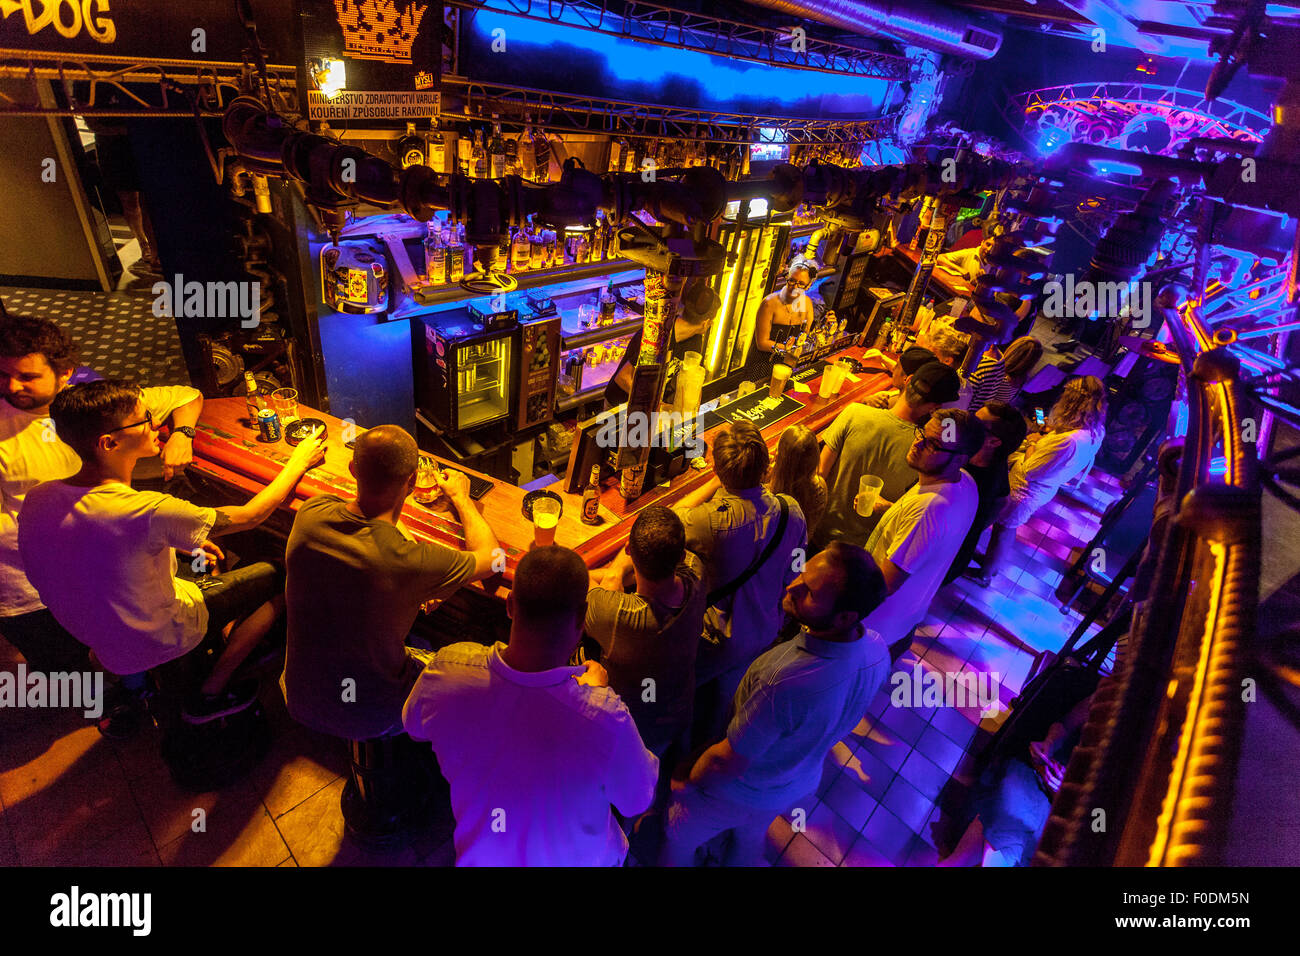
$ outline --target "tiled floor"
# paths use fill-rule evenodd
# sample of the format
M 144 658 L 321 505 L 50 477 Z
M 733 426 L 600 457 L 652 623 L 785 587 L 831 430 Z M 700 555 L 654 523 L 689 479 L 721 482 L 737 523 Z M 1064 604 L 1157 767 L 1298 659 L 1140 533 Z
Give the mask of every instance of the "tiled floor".
M 275 734 L 271 751 L 248 778 L 219 792 L 192 794 L 177 788 L 162 762 L 156 728 L 129 742 L 109 742 L 74 711 L 0 709 L 0 865 L 448 865 L 452 859 L 449 824 L 435 825 L 409 848 L 390 854 L 369 854 L 344 839 L 340 803 L 347 758 L 339 743 L 301 728 L 288 719 L 273 679 L 266 679 L 263 697 Z M 978 736 L 996 729 L 997 719 L 981 717 L 978 707 L 892 707 L 887 685 L 858 726 L 828 756 L 822 785 L 802 813 L 776 819 L 769 832 L 769 860 L 781 866 L 933 865 L 938 860 L 936 825 L 945 822 L 937 801 L 956 801 L 970 782 L 963 764 Z M 1044 549 L 1046 543 L 1082 544 L 1095 528 L 1095 519 L 1120 490 L 1107 475 L 1086 478 L 1078 495 L 1089 514 L 1051 509 L 1021 530 L 1014 569 L 989 592 L 962 578 L 940 594 L 899 669 L 998 674 L 1003 705 L 1021 688 L 1037 650 L 1059 648 L 1078 620 L 1054 605 L 1049 594 L 1065 567 L 1061 557 Z M 0 670 L 20 659 L 0 640 Z
M 768 834 L 768 860 L 783 866 L 933 866 L 949 821 L 940 807 L 957 806 L 970 784 L 968 754 L 998 727 L 1005 714 L 983 718 L 976 707 L 894 707 L 889 700 L 893 685 L 886 685 L 861 723 L 828 756 L 821 786 L 800 820 L 792 813 L 775 820 Z M 1020 531 L 1012 565 L 987 591 L 964 577 L 940 592 L 897 669 L 911 671 L 918 666 L 925 672 L 996 674 L 1002 708 L 1020 691 L 1038 651 L 1060 649 L 1080 619 L 1078 614 L 1062 612 L 1052 593 L 1067 567 L 1070 548 L 1084 545 L 1096 532 L 1102 511 L 1122 493 L 1116 479 L 1096 471 L 1057 498 Z

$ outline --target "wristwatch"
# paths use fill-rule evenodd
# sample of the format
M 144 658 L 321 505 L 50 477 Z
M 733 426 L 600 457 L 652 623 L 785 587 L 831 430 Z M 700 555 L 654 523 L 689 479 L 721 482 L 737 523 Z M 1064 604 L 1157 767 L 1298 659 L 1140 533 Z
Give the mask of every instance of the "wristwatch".
M 191 426 L 182 425 L 174 427 L 174 431 L 183 434 L 192 440 L 196 437 L 196 432 L 195 428 Z

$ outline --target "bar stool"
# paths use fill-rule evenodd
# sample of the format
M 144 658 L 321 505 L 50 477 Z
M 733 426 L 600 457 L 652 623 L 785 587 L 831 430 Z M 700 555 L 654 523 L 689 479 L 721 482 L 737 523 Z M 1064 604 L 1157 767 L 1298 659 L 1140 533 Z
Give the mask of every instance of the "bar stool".
M 216 642 L 206 640 L 198 648 L 149 672 L 148 676 L 156 691 L 149 702 L 153 715 L 163 733 L 162 756 L 178 786 L 196 792 L 221 789 L 248 774 L 269 750 L 272 735 L 269 722 L 260 700 L 254 697 L 249 704 L 234 712 L 198 723 L 186 719 L 182 714 L 185 695 L 197 686 L 210 658 L 216 651 Z
M 347 741 L 350 756 L 349 775 L 341 796 L 341 807 L 347 836 L 369 851 L 384 852 L 404 846 L 411 831 L 432 820 L 439 809 L 447 805 L 448 788 L 429 745 L 413 741 L 405 732 L 386 737 Z

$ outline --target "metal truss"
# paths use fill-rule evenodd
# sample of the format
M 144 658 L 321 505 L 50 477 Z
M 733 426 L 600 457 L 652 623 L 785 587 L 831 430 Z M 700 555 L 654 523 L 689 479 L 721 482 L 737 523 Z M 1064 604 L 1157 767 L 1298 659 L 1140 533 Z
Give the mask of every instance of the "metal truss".
M 805 35 L 797 52 L 791 32 L 669 8 L 640 0 L 624 0 L 615 11 L 605 0 L 447 0 L 447 5 L 469 10 L 486 10 L 538 21 L 570 24 L 607 35 L 663 46 L 677 47 L 740 60 L 775 66 L 904 81 L 909 75 L 910 63 L 905 56 L 865 50 L 843 43 Z
M 1198 138 L 1232 138 L 1259 143 L 1273 122 L 1264 112 L 1223 99 L 1206 102 L 1202 92 L 1154 84 L 1101 82 L 1070 84 L 1024 92 L 1009 99 L 1003 113 L 1014 128 L 1027 127 L 1026 132 L 1045 123 L 1063 129 L 1073 140 L 1124 149 L 1131 148 L 1124 142 L 1135 120 L 1150 118 L 1165 121 L 1171 130 L 1170 143 L 1158 153 L 1173 156 L 1187 140 Z
M 0 49 L 0 78 L 28 81 L 28 98 L 22 99 L 0 93 L 0 116 L 57 116 L 90 115 L 120 117 L 221 116 L 229 100 L 258 86 L 252 66 L 213 61 L 157 60 L 104 55 L 84 56 Z M 278 65 L 267 66 L 269 88 L 278 108 L 288 113 L 298 113 L 294 66 Z M 39 94 L 39 81 L 54 81 L 67 93 L 68 106 L 48 105 Z M 123 96 L 132 106 L 103 106 L 101 90 L 106 87 Z M 85 101 L 73 101 L 73 84 L 86 83 L 90 89 Z M 143 86 L 157 87 L 157 96 L 141 96 Z
M 754 145 L 776 142 L 794 145 L 832 145 L 858 143 L 885 138 L 892 133 L 898 114 L 870 119 L 845 120 L 751 115 L 615 100 L 488 83 L 449 76 L 443 78 L 443 91 L 460 99 L 461 112 L 455 112 L 446 98 L 440 116 L 452 121 L 480 120 L 476 107 L 481 107 L 481 115 L 495 114 L 521 124 L 528 115 L 535 126 L 561 133 L 579 133 L 637 138 L 662 138 L 706 141 L 736 145 Z

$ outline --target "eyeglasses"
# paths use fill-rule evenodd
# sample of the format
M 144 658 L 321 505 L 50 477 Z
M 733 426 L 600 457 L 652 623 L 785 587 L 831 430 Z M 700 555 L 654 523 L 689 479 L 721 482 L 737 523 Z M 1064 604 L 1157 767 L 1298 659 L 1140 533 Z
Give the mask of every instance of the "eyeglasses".
M 919 432 L 917 438 L 918 443 L 934 452 L 952 454 L 957 454 L 956 450 L 946 448 L 942 443 L 931 438 L 923 432 Z
M 802 290 L 806 290 L 811 286 L 811 282 L 807 281 L 801 282 L 796 281 L 795 286 Z
M 136 427 L 142 424 L 148 424 L 152 429 L 153 425 L 152 411 L 146 410 L 146 416 L 144 420 L 129 424 L 120 426 L 102 433 L 103 434 L 110 434 L 114 432 Z

